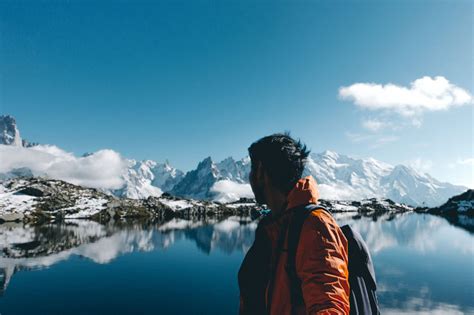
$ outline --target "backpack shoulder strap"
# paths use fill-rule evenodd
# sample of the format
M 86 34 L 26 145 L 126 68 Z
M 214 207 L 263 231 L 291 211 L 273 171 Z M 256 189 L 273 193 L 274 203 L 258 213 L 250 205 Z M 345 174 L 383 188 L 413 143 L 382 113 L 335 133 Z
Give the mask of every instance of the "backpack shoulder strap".
M 286 270 L 290 280 L 291 304 L 293 308 L 303 303 L 303 299 L 301 289 L 301 281 L 298 276 L 296 270 L 296 254 L 303 225 L 306 219 L 312 211 L 321 209 L 327 211 L 327 209 L 316 204 L 310 204 L 300 208 L 295 209 L 288 228 L 288 252 Z
M 376 290 L 376 281 L 375 272 L 369 249 L 361 235 L 356 231 L 351 228 L 350 225 L 343 225 L 341 229 L 348 242 L 348 249 L 349 267 L 350 275 L 363 277 L 366 283 L 371 290 Z

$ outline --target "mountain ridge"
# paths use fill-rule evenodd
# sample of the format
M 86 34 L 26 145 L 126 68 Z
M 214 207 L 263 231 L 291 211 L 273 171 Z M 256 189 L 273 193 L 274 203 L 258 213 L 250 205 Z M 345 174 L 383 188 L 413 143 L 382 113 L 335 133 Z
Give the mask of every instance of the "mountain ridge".
M 33 148 L 26 147 L 19 134 L 15 119 L 12 116 L 0 116 L 0 146 L 21 147 L 27 151 L 21 153 L 33 156 L 43 150 L 57 154 L 60 150 L 64 156 L 55 155 L 51 159 L 57 160 L 63 158 L 65 163 L 74 162 L 71 167 L 88 166 L 96 160 L 93 158 L 100 152 L 103 156 L 113 155 L 119 172 L 121 187 L 103 188 L 101 190 L 120 197 L 142 199 L 150 196 L 160 196 L 164 191 L 180 197 L 230 202 L 242 197 L 253 197 L 248 178 L 250 172 L 250 158 L 247 156 L 239 160 L 228 157 L 217 163 L 209 156 L 200 161 L 195 169 L 185 172 L 173 167 L 168 161 L 161 163 L 152 160 L 138 160 L 122 158 L 116 151 L 99 152 L 86 154 L 77 158 L 56 147 L 53 148 L 39 145 Z M 318 183 L 321 196 L 325 199 L 334 199 L 334 200 L 362 200 L 367 198 L 387 198 L 413 206 L 439 206 L 451 197 L 469 189 L 460 185 L 440 182 L 428 174 L 422 174 L 408 166 L 400 164 L 395 166 L 372 158 L 356 158 L 328 150 L 320 153 L 310 153 L 303 176 L 312 175 Z M 59 176 L 60 172 L 53 172 L 51 176 L 47 170 L 42 173 L 27 166 L 16 163 L 10 169 L 0 170 L 0 180 L 22 176 L 49 176 L 53 178 Z M 10 154 L 7 149 L 5 155 Z M 30 161 L 30 156 L 25 160 Z

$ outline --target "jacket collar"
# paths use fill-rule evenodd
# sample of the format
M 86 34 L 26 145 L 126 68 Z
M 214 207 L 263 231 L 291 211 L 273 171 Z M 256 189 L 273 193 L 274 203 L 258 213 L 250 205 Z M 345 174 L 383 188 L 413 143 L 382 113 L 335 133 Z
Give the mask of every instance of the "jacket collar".
M 311 175 L 306 177 L 302 178 L 297 182 L 295 186 L 288 195 L 287 200 L 287 205 L 286 209 L 289 209 L 303 205 L 309 204 L 313 204 L 318 203 L 319 195 L 318 187 L 316 181 Z
M 314 204 L 318 203 L 319 193 L 316 182 L 312 176 L 309 176 L 298 180 L 295 186 L 289 193 L 287 197 L 287 204 L 285 210 L 281 212 L 276 216 L 270 215 L 263 218 L 260 223 L 264 228 L 268 237 L 272 242 L 272 247 L 278 247 L 277 243 L 281 232 L 280 228 L 286 224 L 292 212 L 290 209 L 300 206 L 310 204 Z

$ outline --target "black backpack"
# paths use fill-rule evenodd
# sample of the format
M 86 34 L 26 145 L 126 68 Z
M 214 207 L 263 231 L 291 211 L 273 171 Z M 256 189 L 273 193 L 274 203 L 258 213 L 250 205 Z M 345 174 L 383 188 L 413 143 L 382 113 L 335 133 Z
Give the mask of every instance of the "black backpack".
M 355 231 L 348 225 L 341 226 L 341 228 L 348 242 L 348 257 L 349 261 L 348 266 L 350 290 L 350 314 L 358 315 L 361 314 L 380 314 L 376 293 L 376 284 L 375 273 L 371 257 L 368 249 L 361 235 Z M 295 209 L 291 222 L 288 228 L 288 258 L 286 267 L 290 280 L 291 302 L 294 307 L 303 301 L 301 289 L 301 282 L 296 273 L 296 268 L 295 264 L 297 248 L 303 223 L 312 211 L 320 209 L 330 212 L 323 207 L 315 204 L 311 204 L 302 208 Z

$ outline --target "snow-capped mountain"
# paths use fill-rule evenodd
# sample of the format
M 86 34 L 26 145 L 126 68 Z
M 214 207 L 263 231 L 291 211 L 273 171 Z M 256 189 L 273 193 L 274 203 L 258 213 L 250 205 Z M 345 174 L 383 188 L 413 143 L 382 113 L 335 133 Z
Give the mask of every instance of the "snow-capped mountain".
M 250 170 L 250 159 L 247 157 L 237 161 L 230 157 L 218 163 L 213 162 L 210 156 L 200 162 L 195 170 L 188 172 L 184 177 L 170 192 L 172 194 L 184 197 L 203 199 L 215 199 L 218 197 L 218 193 L 212 188 L 220 181 L 227 181 L 238 184 L 244 184 L 248 183 L 248 177 Z M 237 198 L 229 198 L 232 199 L 239 199 Z M 227 201 L 229 199 L 223 198 Z
M 421 174 L 412 168 L 404 165 L 398 165 L 394 166 L 371 158 L 367 159 L 358 159 L 328 151 L 318 154 L 310 154 L 304 175 L 312 175 L 318 183 L 322 198 L 327 199 L 340 199 L 357 200 L 374 197 L 379 198 L 388 198 L 396 202 L 417 206 L 423 205 L 432 206 L 440 205 L 450 197 L 465 191 L 466 187 L 443 183 L 426 174 Z
M 253 197 L 248 180 L 250 169 L 250 161 L 249 156 L 237 161 L 230 157 L 216 163 L 209 157 L 200 162 L 197 168 L 186 173 L 172 167 L 168 162 L 160 163 L 150 160 L 139 161 L 126 159 L 113 150 L 103 150 L 77 157 L 54 146 L 33 146 L 21 139 L 14 117 L 0 115 L 0 180 L 18 177 L 45 176 L 99 189 L 120 196 L 139 199 L 151 196 L 159 196 L 164 192 L 188 198 L 216 200 L 222 202 L 234 201 L 241 197 Z M 440 182 L 427 174 L 421 174 L 412 168 L 402 165 L 394 166 L 371 158 L 359 159 L 329 151 L 314 153 L 309 156 L 304 175 L 311 175 L 318 181 L 322 199 L 347 200 L 359 200 L 369 198 L 389 198 L 396 202 L 408 204 L 412 206 L 439 206 L 453 196 L 464 192 L 468 188 Z
M 220 162 L 216 165 L 220 175 L 222 179 L 223 178 L 234 181 L 238 183 L 248 183 L 248 178 L 250 171 L 250 159 L 248 156 L 240 160 L 236 161 L 231 157 L 229 157 Z
M 403 203 L 413 206 L 436 206 L 441 204 L 449 198 L 466 190 L 466 187 L 440 182 L 427 174 L 421 174 L 412 168 L 402 165 L 394 166 L 371 158 L 365 159 L 359 159 L 329 151 L 321 153 L 314 153 L 310 155 L 303 176 L 312 175 L 318 183 L 322 199 L 343 200 L 360 200 L 370 198 L 388 198 L 399 203 Z M 221 201 L 229 201 L 248 196 L 251 192 L 248 182 L 248 177 L 250 170 L 250 161 L 248 157 L 238 161 L 229 158 L 215 164 L 209 156 L 200 163 L 196 169 L 187 173 L 185 177 L 170 191 L 173 194 L 190 198 L 207 199 L 217 199 Z M 241 191 L 243 195 L 237 196 L 235 191 Z
M 131 160 L 127 160 L 127 168 L 125 174 L 123 175 L 124 183 L 123 187 L 111 192 L 115 195 L 122 197 L 134 198 L 135 199 L 146 198 L 149 196 L 160 196 L 163 191 L 169 191 L 183 178 L 184 174 L 183 172 L 171 166 L 167 160 L 165 163 L 160 163 L 150 160 L 139 161 Z
M 0 144 L 19 146 L 22 146 L 22 140 L 19 131 L 17 127 L 15 118 L 11 116 L 7 115 L 2 115 L 0 118 Z
M 449 198 L 466 190 L 465 186 L 459 186 L 441 182 L 435 179 L 428 174 L 421 174 L 417 172 L 412 168 L 402 165 L 397 165 L 392 170 L 390 174 L 382 178 L 380 182 L 381 186 L 381 194 L 393 200 L 404 203 L 414 205 L 418 205 L 435 206 L 443 203 Z

